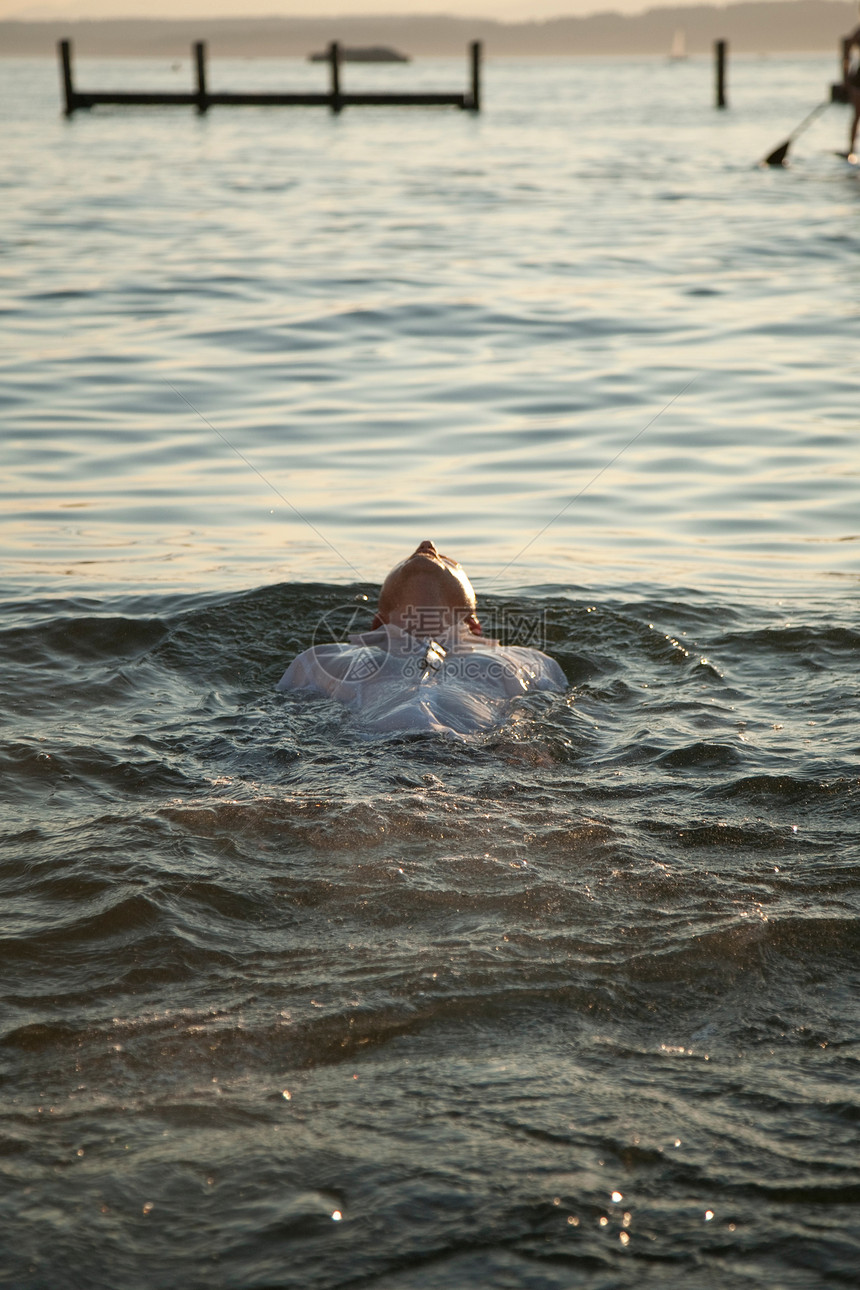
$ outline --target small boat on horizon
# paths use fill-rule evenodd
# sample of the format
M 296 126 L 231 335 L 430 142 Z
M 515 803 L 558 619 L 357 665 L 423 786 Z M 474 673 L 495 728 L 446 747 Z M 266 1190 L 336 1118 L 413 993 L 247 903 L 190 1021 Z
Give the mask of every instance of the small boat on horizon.
M 681 61 L 686 60 L 688 56 L 686 48 L 686 36 L 684 28 L 677 28 L 674 34 L 670 50 L 669 57 L 669 61 Z
M 340 49 L 340 61 L 345 62 L 378 63 L 407 63 L 411 61 L 411 57 L 389 47 L 383 46 L 351 47 L 345 46 Z M 330 57 L 328 51 L 321 51 L 308 54 L 308 62 L 328 62 Z

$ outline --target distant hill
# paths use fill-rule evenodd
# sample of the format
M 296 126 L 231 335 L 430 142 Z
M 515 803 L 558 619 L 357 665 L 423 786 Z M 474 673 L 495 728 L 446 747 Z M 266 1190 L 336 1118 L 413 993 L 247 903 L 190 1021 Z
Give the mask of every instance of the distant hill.
M 674 32 L 683 27 L 689 54 L 708 52 L 715 38 L 729 39 L 733 52 L 767 53 L 833 50 L 835 55 L 840 37 L 857 26 L 857 9 L 852 0 L 767 0 L 757 3 L 659 8 L 632 16 L 612 12 L 526 23 L 505 23 L 483 19 L 461 19 L 448 16 L 382 16 L 327 18 L 156 19 L 22 22 L 0 21 L 0 56 L 52 55 L 58 38 L 70 37 L 81 56 L 125 56 L 171 58 L 187 54 L 191 41 L 205 39 L 213 56 L 262 56 L 303 57 L 334 39 L 353 45 L 390 44 L 413 55 L 462 55 L 469 40 L 482 39 L 489 56 L 535 55 L 668 54 Z

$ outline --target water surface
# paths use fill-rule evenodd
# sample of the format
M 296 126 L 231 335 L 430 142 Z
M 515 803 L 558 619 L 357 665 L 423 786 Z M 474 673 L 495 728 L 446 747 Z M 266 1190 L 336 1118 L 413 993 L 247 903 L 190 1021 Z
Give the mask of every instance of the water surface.
M 63 122 L 50 63 L 0 63 L 5 120 L 0 216 L 2 471 L 0 959 L 0 1285 L 22 1290 L 373 1288 L 846 1287 L 856 1283 L 858 1248 L 858 709 L 856 367 L 857 177 L 832 156 L 848 125 L 837 108 L 797 143 L 788 172 L 752 168 L 824 92 L 830 59 L 735 60 L 729 113 L 713 112 L 709 65 L 638 60 L 491 63 L 485 114 L 285 111 L 99 111 Z M 428 536 L 474 571 L 488 628 L 542 644 L 565 668 L 569 692 L 522 700 L 499 728 L 471 741 L 374 735 L 336 703 L 274 691 L 287 660 L 331 626 L 359 625 L 390 562 Z M 212 65 L 213 84 L 313 84 L 324 68 L 241 61 Z M 189 66 L 80 61 L 81 84 L 174 84 Z M 430 59 L 405 69 L 347 69 L 349 78 L 461 86 L 464 65 Z
M 755 171 L 752 164 L 778 142 L 833 76 L 828 58 L 733 61 L 730 112 L 714 111 L 707 61 L 614 60 L 490 62 L 485 114 L 452 111 L 215 109 L 202 120 L 186 109 L 101 109 L 63 121 L 52 64 L 6 60 L 0 68 L 7 112 L 0 252 L 3 292 L 4 527 L 16 575 L 42 587 L 58 576 L 99 586 L 255 585 L 283 577 L 378 578 L 415 534 L 447 540 L 477 572 L 494 577 L 553 516 L 564 513 L 515 566 L 520 584 L 561 580 L 770 586 L 857 579 L 856 340 L 857 175 L 826 151 L 844 145 L 848 113 L 836 106 L 795 145 L 791 171 Z M 79 59 L 81 86 L 186 84 L 190 67 Z M 308 64 L 212 61 L 213 86 L 315 83 L 326 71 Z M 456 60 L 426 60 L 404 68 L 347 68 L 350 81 L 460 87 L 466 68 Z M 240 452 L 339 549 L 359 544 L 344 562 L 235 453 Z

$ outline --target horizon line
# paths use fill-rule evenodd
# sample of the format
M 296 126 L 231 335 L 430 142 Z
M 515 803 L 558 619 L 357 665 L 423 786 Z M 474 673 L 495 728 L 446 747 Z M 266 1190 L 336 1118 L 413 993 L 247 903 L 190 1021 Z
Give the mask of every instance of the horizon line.
M 686 12 L 715 9 L 725 12 L 733 9 L 778 6 L 854 8 L 853 0 L 723 0 L 702 0 L 692 3 L 688 0 L 669 0 L 654 5 L 653 1 L 635 10 L 625 10 L 608 5 L 590 10 L 586 13 L 560 12 L 552 16 L 537 18 L 528 17 L 514 18 L 495 17 L 478 14 L 458 14 L 442 9 L 417 12 L 398 10 L 373 10 L 327 14 L 266 12 L 206 15 L 194 14 L 162 14 L 142 13 L 106 16 L 85 14 L 30 17 L 20 14 L 0 16 L 0 23 L 15 23 L 32 25 L 61 22 L 75 23 L 152 22 L 172 23 L 185 22 L 333 22 L 375 19 L 390 20 L 440 20 L 460 23 L 479 22 L 502 26 L 542 26 L 564 21 L 581 21 L 596 17 L 638 18 L 666 10 Z

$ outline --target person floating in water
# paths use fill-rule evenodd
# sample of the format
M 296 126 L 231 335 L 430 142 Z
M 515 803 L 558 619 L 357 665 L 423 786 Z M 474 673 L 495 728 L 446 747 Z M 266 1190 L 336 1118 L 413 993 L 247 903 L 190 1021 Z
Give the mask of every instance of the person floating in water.
M 857 132 L 860 125 L 860 25 L 845 40 L 843 47 L 843 80 L 848 99 L 853 109 L 853 117 L 850 129 L 848 152 L 848 158 L 854 160 Z
M 388 574 L 381 588 L 376 615 L 368 632 L 352 636 L 347 641 L 312 646 L 293 660 L 276 688 L 306 691 L 340 700 L 380 731 L 429 731 L 465 735 L 488 729 L 504 719 L 514 698 L 535 690 L 563 692 L 568 686 L 559 664 L 538 649 L 505 645 L 484 637 L 478 619 L 475 593 L 465 572 L 456 561 L 439 553 L 428 539 Z

